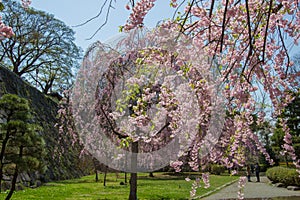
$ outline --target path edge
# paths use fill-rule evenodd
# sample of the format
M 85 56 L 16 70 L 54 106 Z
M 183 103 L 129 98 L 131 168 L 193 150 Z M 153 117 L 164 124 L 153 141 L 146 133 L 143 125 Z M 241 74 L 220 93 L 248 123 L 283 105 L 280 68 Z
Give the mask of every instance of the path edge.
M 218 187 L 215 189 L 204 194 L 203 195 L 192 198 L 193 199 L 201 199 L 210 195 L 213 193 L 214 193 L 230 185 L 231 185 L 239 180 L 240 179 L 235 179 L 237 180 L 234 180 Z

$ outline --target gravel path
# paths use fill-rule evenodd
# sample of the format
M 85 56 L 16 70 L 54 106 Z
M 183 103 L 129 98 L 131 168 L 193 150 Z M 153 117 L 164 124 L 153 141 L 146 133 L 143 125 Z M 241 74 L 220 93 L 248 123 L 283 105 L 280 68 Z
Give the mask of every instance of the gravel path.
M 288 190 L 285 188 L 280 188 L 272 186 L 269 182 L 269 179 L 266 177 L 261 177 L 261 182 L 247 182 L 245 187 L 244 190 L 245 199 L 265 199 L 263 200 L 272 199 L 277 199 L 273 197 L 287 197 L 286 199 L 300 200 L 300 191 L 292 191 Z M 232 199 L 236 199 L 237 197 L 238 188 L 237 186 L 237 182 L 234 183 L 222 189 L 216 193 L 209 196 L 203 198 L 203 199 L 208 200 L 213 200 Z M 257 179 L 252 177 L 252 181 Z M 284 199 L 286 198 L 281 198 Z

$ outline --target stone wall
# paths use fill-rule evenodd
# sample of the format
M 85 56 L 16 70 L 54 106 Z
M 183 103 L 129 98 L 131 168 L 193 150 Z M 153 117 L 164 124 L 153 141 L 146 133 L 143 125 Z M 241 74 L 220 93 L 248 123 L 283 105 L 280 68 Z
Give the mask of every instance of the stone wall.
M 68 141 L 62 144 L 58 143 L 59 139 L 58 129 L 53 126 L 57 123 L 56 114 L 57 116 L 58 104 L 53 99 L 45 95 L 36 89 L 7 69 L 0 66 L 0 97 L 4 94 L 8 93 L 15 94 L 23 98 L 25 98 L 29 101 L 31 109 L 33 113 L 34 122 L 43 127 L 42 135 L 45 141 L 46 145 L 47 156 L 40 159 L 43 159 L 46 165 L 45 173 L 41 174 L 22 174 L 19 178 L 19 182 L 23 182 L 27 186 L 40 185 L 41 182 L 46 182 L 56 180 L 68 179 L 78 177 L 84 174 L 85 172 L 80 166 L 79 154 L 80 148 L 79 146 L 72 146 L 71 141 Z M 64 153 L 60 160 L 52 159 L 56 152 L 58 144 L 63 148 Z M 0 109 L 0 123 L 3 123 L 5 113 Z M 9 177 L 4 177 L 8 180 L 9 180 Z

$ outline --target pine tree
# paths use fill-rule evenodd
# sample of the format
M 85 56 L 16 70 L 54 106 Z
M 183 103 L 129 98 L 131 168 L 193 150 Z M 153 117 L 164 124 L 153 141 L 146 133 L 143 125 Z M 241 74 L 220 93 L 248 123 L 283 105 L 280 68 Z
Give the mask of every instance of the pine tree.
M 28 101 L 13 94 L 4 94 L 0 100 L 0 107 L 5 116 L 2 124 L 0 124 L 0 146 L 1 150 L 0 155 L 0 181 L 2 180 L 4 172 L 7 173 L 11 173 L 12 177 L 11 186 L 10 190 L 6 198 L 6 200 L 10 199 L 16 188 L 17 177 L 22 172 L 30 172 L 38 170 L 42 170 L 43 164 L 40 158 L 42 158 L 44 154 L 44 142 L 42 138 L 38 133 L 41 129 L 41 127 L 33 123 Z

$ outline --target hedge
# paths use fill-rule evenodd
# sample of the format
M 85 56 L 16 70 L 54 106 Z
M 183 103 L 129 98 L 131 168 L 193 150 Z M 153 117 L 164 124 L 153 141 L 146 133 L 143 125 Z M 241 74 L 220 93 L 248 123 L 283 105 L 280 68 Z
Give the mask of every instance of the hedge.
M 294 169 L 283 167 L 279 167 L 273 167 L 268 169 L 266 172 L 267 177 L 274 183 L 282 183 L 286 186 L 292 185 L 293 186 L 300 186 L 300 180 L 299 173 Z
M 219 175 L 225 172 L 225 167 L 221 165 L 215 164 L 211 164 L 210 167 L 210 173 L 212 174 Z

